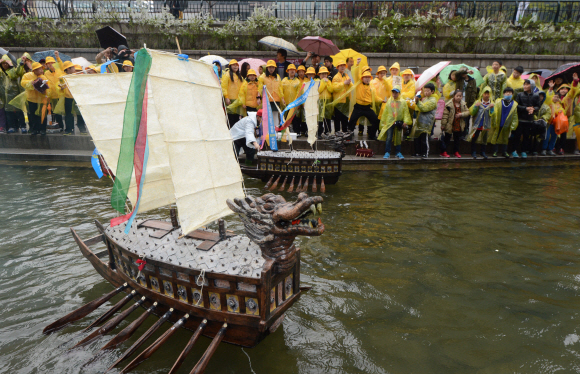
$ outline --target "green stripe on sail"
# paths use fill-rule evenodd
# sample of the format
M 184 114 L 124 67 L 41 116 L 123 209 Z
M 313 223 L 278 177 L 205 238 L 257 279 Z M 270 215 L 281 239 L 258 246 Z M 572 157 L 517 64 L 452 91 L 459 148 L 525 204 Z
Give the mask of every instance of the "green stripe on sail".
M 114 184 L 111 196 L 111 204 L 114 209 L 121 213 L 125 213 L 125 205 L 133 171 L 134 161 L 134 149 L 141 119 L 143 100 L 145 93 L 148 74 L 151 66 L 152 60 L 151 55 L 144 49 L 140 49 L 136 55 L 135 65 L 125 107 L 122 136 L 118 161 Z

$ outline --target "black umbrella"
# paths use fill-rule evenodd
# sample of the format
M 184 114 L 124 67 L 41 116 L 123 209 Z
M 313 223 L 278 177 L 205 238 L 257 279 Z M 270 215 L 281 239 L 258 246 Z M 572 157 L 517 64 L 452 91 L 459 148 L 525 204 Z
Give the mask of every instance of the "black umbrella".
M 35 53 L 31 56 L 32 60 L 38 62 L 42 59 L 46 59 L 46 57 L 50 56 L 56 59 L 56 57 L 54 53 L 54 50 L 50 50 L 46 51 L 38 52 Z M 61 53 L 59 53 L 60 57 L 63 62 L 66 61 L 71 61 L 71 57 L 65 54 Z
M 127 46 L 127 40 L 125 36 L 121 34 L 110 26 L 105 27 L 95 31 L 99 40 L 100 45 L 104 50 L 110 47 L 117 48 L 121 45 Z
M 577 73 L 580 75 L 580 62 L 573 62 L 575 63 L 570 63 L 562 65 L 548 77 L 546 79 L 544 83 L 543 88 L 545 89 L 549 87 L 548 85 L 549 81 L 554 80 L 559 77 L 563 79 L 564 83 L 570 83 L 574 80 L 572 79 L 573 73 Z
M 537 70 L 528 71 L 523 73 L 523 75 L 527 75 L 536 74 L 542 77 L 543 78 L 548 78 L 551 74 L 552 76 L 553 72 L 552 70 L 544 69 L 535 69 Z
M 17 66 L 17 59 L 10 53 L 6 50 L 2 48 L 0 48 L 0 58 L 4 55 L 8 55 L 13 64 L 13 66 Z

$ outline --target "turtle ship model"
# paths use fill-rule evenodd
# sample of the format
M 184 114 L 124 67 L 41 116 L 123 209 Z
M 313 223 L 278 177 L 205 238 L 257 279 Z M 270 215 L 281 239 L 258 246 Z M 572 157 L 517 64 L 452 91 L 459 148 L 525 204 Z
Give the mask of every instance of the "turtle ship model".
M 101 350 L 112 349 L 131 337 L 151 314 L 159 319 L 128 349 L 108 369 L 127 363 L 120 373 L 128 373 L 148 358 L 180 328 L 192 331 L 191 337 L 169 372 L 176 373 L 201 335 L 213 339 L 190 373 L 202 373 L 221 342 L 253 348 L 282 323 L 286 311 L 298 300 L 306 288 L 300 287 L 300 251 L 293 242 L 298 235 L 319 236 L 326 230 L 323 222 L 309 217 L 321 213 L 322 198 L 300 193 L 295 202 L 286 202 L 282 196 L 269 193 L 260 197 L 245 196 L 242 186 L 243 179 L 234 154 L 224 112 L 221 106 L 221 88 L 210 66 L 165 52 L 143 49 L 137 53 L 134 73 L 66 76 L 65 81 L 75 98 L 101 156 L 96 162 L 106 160 L 108 173 L 115 169 L 112 205 L 121 202 L 121 209 L 128 198 L 135 209 L 104 224 L 95 221 L 99 235 L 83 241 L 71 227 L 73 237 L 83 255 L 101 276 L 115 286 L 114 290 L 72 312 L 46 327 L 43 333 L 51 333 L 86 316 L 118 294 L 127 294 L 84 330 L 94 330 L 74 346 L 81 347 L 112 331 L 126 318 L 140 307 L 144 309 L 140 316 L 113 337 Z M 135 220 L 135 214 L 173 204 L 169 220 Z M 244 224 L 245 235 L 236 235 L 226 229 L 222 218 L 234 211 Z M 176 96 L 193 99 L 189 108 L 175 108 Z M 156 341 L 147 341 L 166 322 L 173 323 Z M 107 248 L 95 253 L 90 247 L 102 242 Z M 211 230 L 204 227 L 217 219 L 219 230 Z M 128 361 L 144 343 L 150 344 L 140 353 Z M 117 315 L 132 299 L 133 304 Z M 129 162 L 135 169 L 123 169 Z

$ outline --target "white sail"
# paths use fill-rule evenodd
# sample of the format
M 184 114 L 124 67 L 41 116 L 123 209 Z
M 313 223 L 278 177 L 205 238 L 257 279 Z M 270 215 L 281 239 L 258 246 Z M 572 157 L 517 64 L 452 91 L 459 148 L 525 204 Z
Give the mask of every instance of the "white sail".
M 319 91 L 318 89 L 320 82 L 316 80 L 311 88 L 305 103 L 304 102 L 305 117 L 308 130 L 308 135 L 307 142 L 312 146 L 317 139 L 318 123 L 319 105 L 318 107 Z
M 210 65 L 194 60 L 183 61 L 178 59 L 176 55 L 153 50 L 149 50 L 153 58 L 148 81 L 151 88 L 159 123 L 164 131 L 179 218 L 183 233 L 188 233 L 219 218 L 232 213 L 226 204 L 227 199 L 244 196 L 242 184 L 243 178 L 232 147 L 232 139 L 228 129 L 226 117 L 222 104 L 222 94 L 221 87 Z
M 131 73 L 120 73 L 118 74 L 107 74 L 69 75 L 64 78 L 81 112 L 94 143 L 105 159 L 112 171 L 116 173 L 122 135 L 125 106 L 132 75 Z M 149 147 L 149 156 L 146 171 L 146 177 L 139 207 L 139 213 L 171 204 L 175 202 L 175 193 L 171 177 L 168 154 L 163 130 L 159 123 L 153 98 L 149 89 L 148 104 L 148 120 L 147 131 Z M 134 206 L 136 202 L 136 186 L 134 172 L 128 194 L 130 200 Z

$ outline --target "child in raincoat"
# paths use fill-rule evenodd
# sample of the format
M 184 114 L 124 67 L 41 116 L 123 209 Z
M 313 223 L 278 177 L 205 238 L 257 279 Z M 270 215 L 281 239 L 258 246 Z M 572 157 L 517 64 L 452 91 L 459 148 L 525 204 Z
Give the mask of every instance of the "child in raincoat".
M 31 135 L 46 135 L 46 124 L 47 119 L 46 114 L 48 99 L 48 94 L 51 88 L 50 83 L 44 73 L 43 67 L 40 63 L 36 62 L 31 65 L 32 71 L 23 75 L 21 82 L 21 86 L 25 89 L 28 106 L 28 115 L 31 133 Z M 39 79 L 42 80 L 48 87 L 44 92 L 40 92 L 32 84 Z
M 391 141 L 393 141 L 395 148 L 397 159 L 405 159 L 401 152 L 401 148 L 403 128 L 412 126 L 412 117 L 411 117 L 407 102 L 402 96 L 401 91 L 401 87 L 396 86 L 392 88 L 391 96 L 386 102 L 382 111 L 382 116 L 380 122 L 380 133 L 377 139 L 382 141 L 386 141 L 384 159 L 390 158 L 391 145 Z
M 480 89 L 482 92 L 484 87 L 490 87 L 491 91 L 491 97 L 492 101 L 496 100 L 503 97 L 503 92 L 507 85 L 507 80 L 506 73 L 502 70 L 502 66 L 501 61 L 497 60 L 492 62 L 492 66 L 487 68 L 488 73 L 483 77 L 483 82 L 480 86 Z
M 461 158 L 459 151 L 461 137 L 465 128 L 466 123 L 465 119 L 469 117 L 470 113 L 466 104 L 463 100 L 463 91 L 458 89 L 454 91 L 451 99 L 446 102 L 442 120 L 441 123 L 442 136 L 440 141 L 441 157 L 449 158 L 450 156 L 446 151 L 452 137 L 453 137 L 454 151 L 454 157 Z
M 505 87 L 503 93 L 503 99 L 499 98 L 495 100 L 494 108 L 494 112 L 492 120 L 492 130 L 488 140 L 493 144 L 493 157 L 498 157 L 498 150 L 505 158 L 509 158 L 510 156 L 507 152 L 507 148 L 508 142 L 511 132 L 515 130 L 518 126 L 517 105 L 518 105 L 513 99 L 513 89 L 510 87 Z
M 20 61 L 17 67 L 14 67 L 12 61 L 8 55 L 4 55 L 0 60 L 0 109 L 4 109 L 6 120 L 6 128 L 9 133 L 17 132 L 19 128 L 24 135 L 27 132 L 24 113 L 21 109 L 10 104 L 8 104 L 22 92 L 22 88 L 19 83 L 19 79 L 24 75 L 25 71 L 24 67 L 26 59 Z M 0 125 L 0 132 L 5 129 Z
M 240 89 L 243 83 L 243 79 L 239 70 L 239 63 L 234 59 L 232 59 L 229 64 L 229 71 L 224 73 L 221 78 L 221 86 L 226 106 L 231 105 L 238 97 Z M 228 124 L 228 128 L 231 128 L 239 119 L 242 112 L 239 106 L 233 109 L 227 109 Z
M 467 139 L 471 141 L 471 150 L 472 156 L 475 160 L 477 157 L 476 148 L 476 144 L 480 142 L 480 154 L 484 159 L 488 159 L 485 151 L 488 140 L 489 132 L 492 126 L 492 122 L 495 104 L 491 99 L 491 90 L 489 87 L 485 87 L 482 93 L 481 99 L 476 101 L 471 107 L 469 111 L 473 119 L 473 125 L 468 135 Z
M 246 78 L 242 84 L 239 91 L 238 95 L 238 99 L 231 104 L 228 108 L 229 110 L 234 111 L 238 107 L 242 108 L 241 112 L 244 117 L 250 112 L 257 112 L 260 101 L 258 97 L 258 86 L 257 75 L 254 69 L 249 69 L 246 75 Z
M 427 158 L 429 154 L 429 136 L 431 133 L 435 120 L 435 114 L 437 107 L 437 103 L 438 97 L 434 95 L 436 89 L 433 83 L 429 82 L 424 86 L 421 94 L 416 97 L 414 102 L 411 102 L 411 109 L 412 109 L 418 112 L 417 120 L 411 132 L 411 137 L 414 138 L 414 153 L 416 157 L 420 157 Z
M 395 62 L 390 68 L 389 70 L 391 74 L 387 79 L 386 77 L 386 86 L 387 98 L 391 97 L 393 85 L 400 85 L 402 81 L 401 82 L 400 73 L 400 66 L 398 62 Z
M 61 94 L 61 90 L 58 90 L 59 78 L 64 75 L 64 71 L 62 69 L 63 63 L 59 56 L 59 52 L 55 50 L 56 61 L 53 57 L 49 56 L 46 57 L 45 63 L 48 68 L 44 74 L 48 79 L 51 83 L 51 89 L 49 93 L 49 98 L 52 110 L 53 111 L 55 109 Z M 58 114 L 53 114 L 53 118 L 58 124 L 61 129 L 61 131 L 64 130 L 64 125 L 62 116 Z
M 331 103 L 332 101 L 333 86 L 331 81 L 328 77 L 330 73 L 326 67 L 321 67 L 319 70 L 320 81 L 319 90 L 319 136 L 322 132 L 327 133 L 331 133 L 331 120 L 333 116 L 333 112 Z
M 273 60 L 269 60 L 266 65 L 266 69 L 263 74 L 259 77 L 258 94 L 260 98 L 263 94 L 263 87 L 266 86 L 268 98 L 261 98 L 263 102 L 264 104 L 269 102 L 271 106 L 275 126 L 279 127 L 279 110 L 281 102 L 283 99 L 283 94 L 282 90 L 281 79 L 277 72 L 277 65 Z
M 353 131 L 359 118 L 364 117 L 371 123 L 371 127 L 369 128 L 368 135 L 369 140 L 376 140 L 377 133 L 380 122 L 375 112 L 372 110 L 373 104 L 376 100 L 374 90 L 370 84 L 372 77 L 369 67 L 363 67 L 362 70 L 363 71 L 360 82 L 356 88 L 356 104 L 355 104 L 351 115 L 349 119 L 348 126 L 349 131 Z
M 549 87 L 546 100 L 550 104 L 555 104 L 557 105 L 552 105 L 552 113 L 554 118 L 559 110 L 558 106 L 561 106 L 569 122 L 569 132 L 574 131 L 572 124 L 574 124 L 574 99 L 580 90 L 578 73 L 573 73 L 573 82 L 571 86 L 567 84 L 562 84 L 554 91 L 555 81 L 549 81 L 548 83 Z M 560 134 L 559 139 L 556 144 L 557 153 L 563 156 L 564 152 L 563 148 L 567 139 L 568 133 Z M 558 104 L 555 103 L 554 98 L 558 97 Z
M 332 81 L 333 89 L 334 120 L 335 131 L 340 131 L 345 132 L 349 131 L 348 124 L 348 119 L 350 112 L 348 91 L 353 87 L 353 82 L 347 74 L 346 69 L 347 66 L 344 60 L 338 60 L 337 65 L 338 73 L 334 76 Z
M 282 80 L 281 84 L 282 86 L 284 107 L 286 106 L 295 100 L 299 95 L 299 91 L 301 90 L 302 84 L 301 80 L 296 75 L 296 68 L 294 64 L 289 64 L 286 70 L 288 76 Z M 292 120 L 292 126 L 291 131 L 296 132 L 298 137 L 306 134 L 307 130 L 305 126 L 302 126 L 301 108 L 299 107 L 293 109 L 287 114 Z M 303 66 L 300 66 L 301 70 L 305 70 Z
M 415 84 L 414 72 L 410 69 L 406 69 L 406 70 L 402 72 L 403 81 L 401 89 L 401 97 L 406 100 L 410 100 L 414 98 L 416 93 Z
M 375 99 L 374 104 L 372 108 L 375 113 L 381 118 L 384 105 L 387 99 L 386 82 L 386 75 L 387 71 L 385 66 L 380 66 L 377 70 L 376 76 L 370 83 L 375 93 Z M 359 121 L 359 136 L 363 135 L 363 125 L 367 125 L 368 121 L 364 118 Z
M 507 79 L 506 84 L 514 90 L 514 97 L 515 97 L 521 92 L 523 92 L 524 88 L 523 90 L 524 79 L 521 78 L 521 73 L 522 75 L 524 71 L 523 67 L 519 66 L 513 70 L 513 71 L 511 76 Z

